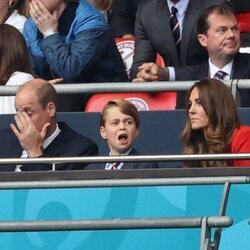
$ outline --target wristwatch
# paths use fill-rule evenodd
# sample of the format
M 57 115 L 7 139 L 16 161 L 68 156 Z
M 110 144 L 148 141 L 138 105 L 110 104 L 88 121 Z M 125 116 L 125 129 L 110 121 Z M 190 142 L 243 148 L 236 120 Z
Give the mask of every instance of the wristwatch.
M 43 33 L 44 38 L 48 38 L 46 37 L 56 34 L 58 34 L 58 31 L 57 30 L 49 29 L 47 30 Z

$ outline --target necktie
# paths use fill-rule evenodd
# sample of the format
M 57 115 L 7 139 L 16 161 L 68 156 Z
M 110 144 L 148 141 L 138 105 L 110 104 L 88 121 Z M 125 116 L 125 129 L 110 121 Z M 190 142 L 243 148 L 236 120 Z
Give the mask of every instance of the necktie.
M 214 77 L 214 78 L 219 80 L 223 80 L 224 78 L 227 74 L 226 72 L 220 70 L 218 71 L 217 71 Z
M 180 41 L 181 43 L 180 29 L 177 17 L 176 16 L 177 11 L 178 11 L 176 7 L 173 6 L 171 9 L 171 13 L 169 23 L 170 21 L 170 27 L 171 27 L 175 42 L 178 53 L 180 53 Z
M 119 161 L 118 163 L 113 163 L 111 169 L 112 170 L 117 170 L 119 165 L 120 165 Z

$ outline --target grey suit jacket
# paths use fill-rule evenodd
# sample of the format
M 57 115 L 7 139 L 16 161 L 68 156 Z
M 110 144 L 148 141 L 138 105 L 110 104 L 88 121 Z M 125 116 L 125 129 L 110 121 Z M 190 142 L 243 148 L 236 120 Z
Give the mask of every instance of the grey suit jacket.
M 157 163 L 155 162 L 124 162 L 123 167 L 122 165 L 122 170 L 129 169 L 142 169 L 157 168 L 159 167 Z M 85 167 L 85 170 L 105 170 L 106 163 L 98 163 L 94 164 L 90 164 Z M 138 153 L 134 148 L 130 151 L 129 155 L 138 155 Z
M 165 64 L 169 66 L 190 65 L 194 65 L 199 64 L 207 59 L 207 51 L 202 47 L 198 41 L 195 23 L 201 11 L 211 5 L 223 3 L 226 0 L 190 0 L 183 23 L 183 30 L 182 35 L 180 57 L 179 56 L 175 44 L 171 29 L 169 24 L 170 14 L 166 0 L 141 0 L 136 16 L 135 33 L 136 40 L 134 57 L 131 72 L 131 79 L 135 78 L 138 71 L 138 67 L 145 62 L 155 62 L 156 58 L 156 53 L 158 53 L 163 57 Z

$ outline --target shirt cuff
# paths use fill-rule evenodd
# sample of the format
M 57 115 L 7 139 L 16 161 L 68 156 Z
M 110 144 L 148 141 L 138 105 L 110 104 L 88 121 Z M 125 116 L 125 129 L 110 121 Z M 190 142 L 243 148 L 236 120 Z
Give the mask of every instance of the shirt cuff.
M 169 81 L 175 81 L 176 77 L 175 75 L 175 71 L 174 67 L 168 67 L 169 73 Z

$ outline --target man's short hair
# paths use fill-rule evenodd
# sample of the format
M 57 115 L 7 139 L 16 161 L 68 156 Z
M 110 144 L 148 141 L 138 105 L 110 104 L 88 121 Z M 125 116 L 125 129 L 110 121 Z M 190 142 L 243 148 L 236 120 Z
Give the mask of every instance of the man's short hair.
M 30 81 L 25 83 L 20 86 L 17 92 L 17 94 L 27 87 L 32 89 L 33 91 L 34 89 L 34 93 L 38 99 L 39 104 L 41 105 L 44 110 L 49 102 L 53 102 L 55 105 L 56 107 L 57 103 L 57 93 L 55 89 L 51 83 L 45 80 L 41 79 L 34 79 Z
M 208 8 L 207 8 L 202 12 L 197 21 L 196 26 L 198 34 L 207 34 L 207 32 L 210 26 L 209 25 L 208 19 L 210 15 L 214 13 L 219 15 L 228 16 L 235 16 L 233 11 L 231 7 L 230 6 L 226 4 L 221 4 L 223 5 L 214 5 Z

